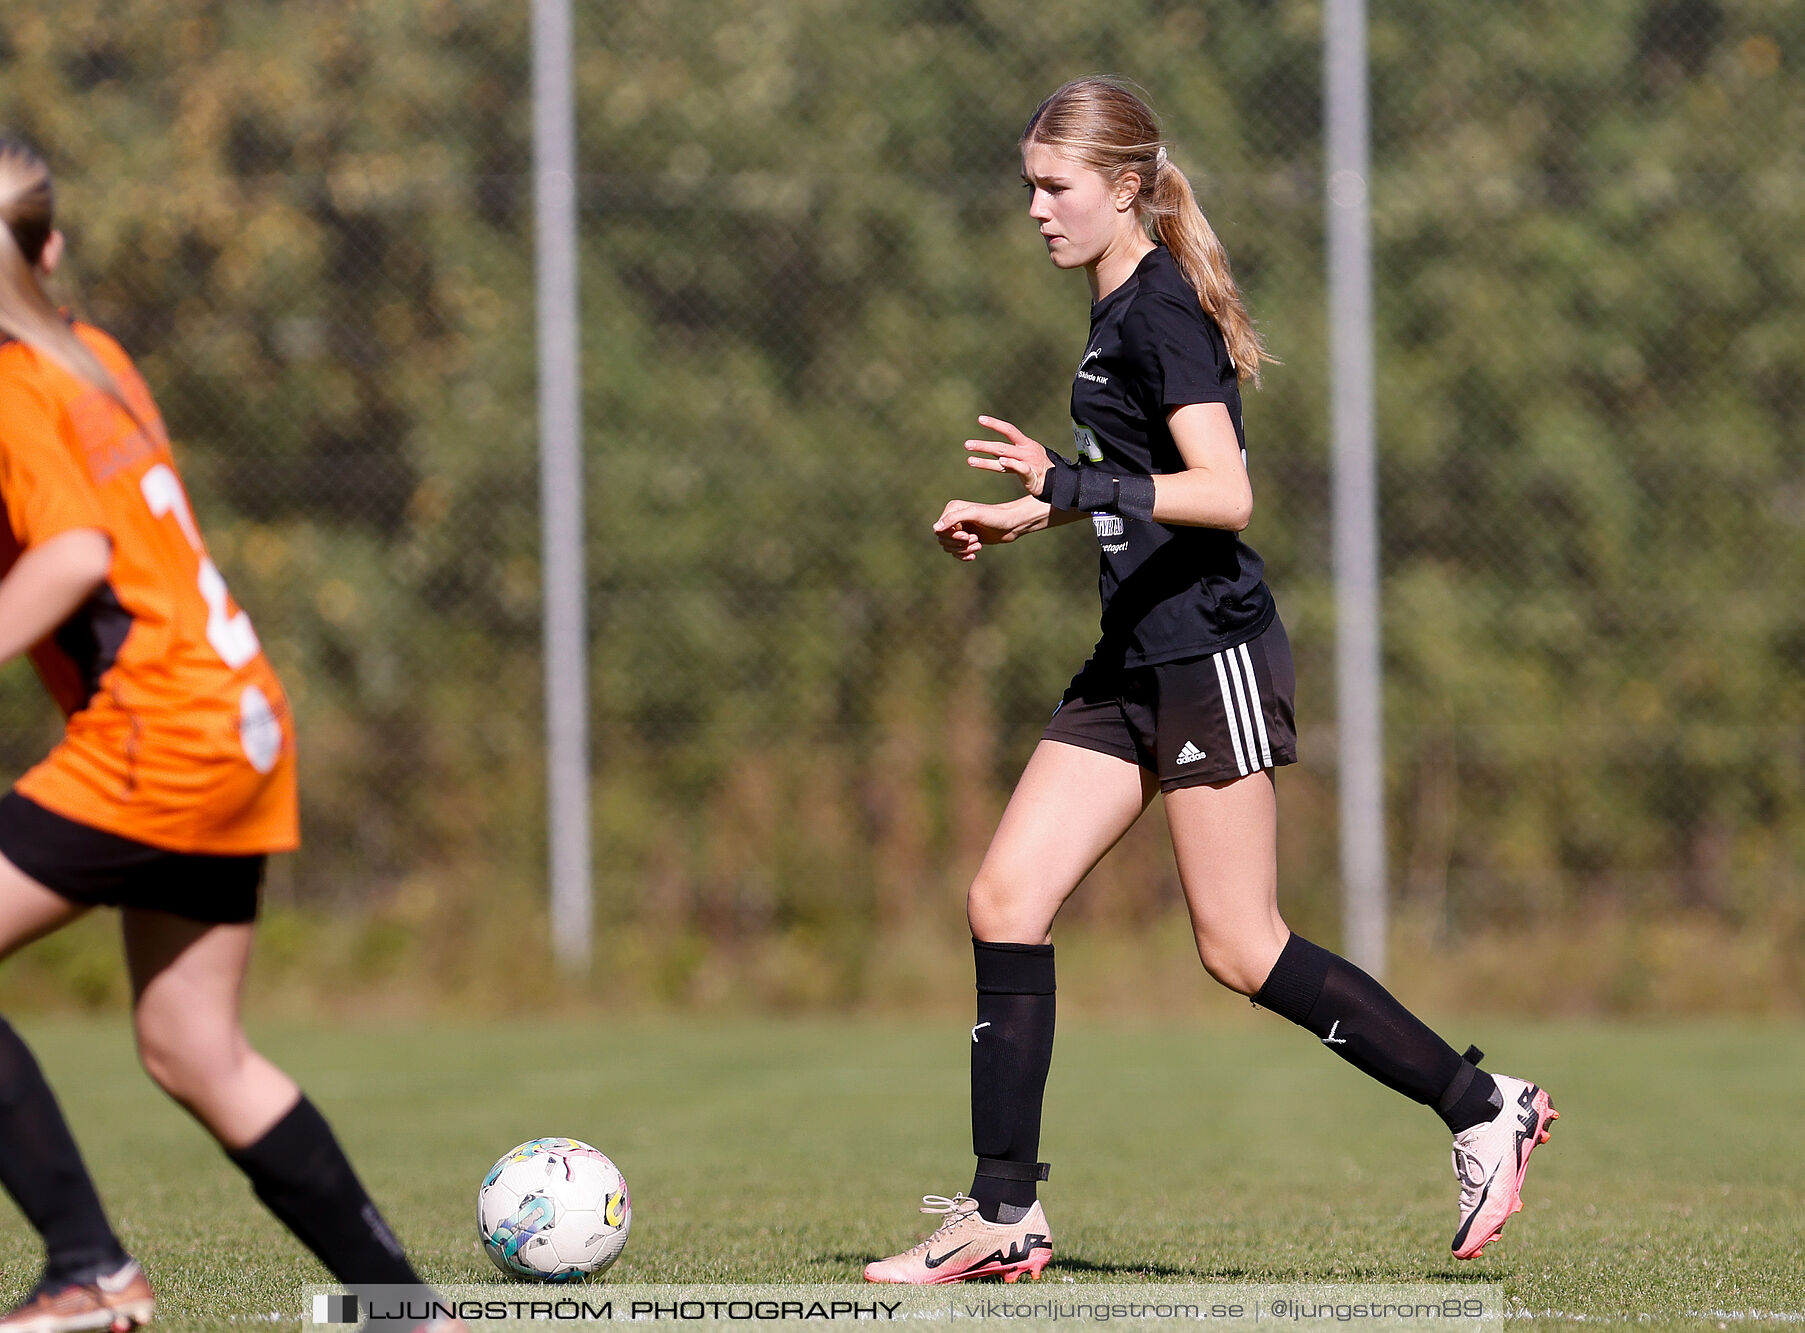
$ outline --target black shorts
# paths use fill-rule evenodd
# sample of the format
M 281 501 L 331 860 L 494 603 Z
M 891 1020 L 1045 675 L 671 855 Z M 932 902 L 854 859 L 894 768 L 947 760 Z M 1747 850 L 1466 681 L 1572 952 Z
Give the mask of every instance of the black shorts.
M 109 833 L 58 815 L 13 790 L 0 799 L 0 853 L 27 876 L 64 897 L 80 904 L 154 909 L 205 923 L 238 924 L 256 920 L 266 855 L 214 855 L 172 852 Z
M 1102 668 L 1088 662 L 1072 681 L 1042 737 L 1121 758 L 1158 775 L 1162 792 L 1226 781 L 1297 761 L 1293 665 L 1286 633 L 1277 617 L 1255 640 L 1210 655 L 1137 668 Z

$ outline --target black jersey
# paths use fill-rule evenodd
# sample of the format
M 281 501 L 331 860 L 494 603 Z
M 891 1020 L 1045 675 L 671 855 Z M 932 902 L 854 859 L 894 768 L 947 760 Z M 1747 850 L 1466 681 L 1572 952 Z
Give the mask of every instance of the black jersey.
M 1071 409 L 1080 460 L 1120 472 L 1153 475 L 1182 472 L 1187 468 L 1167 425 L 1167 410 L 1183 404 L 1225 403 L 1246 458 L 1237 374 L 1222 334 L 1164 246 L 1155 246 L 1123 284 L 1092 306 L 1090 336 L 1072 388 Z M 1256 637 L 1270 624 L 1275 610 L 1260 557 L 1233 532 L 1097 513 L 1091 517 L 1101 548 L 1102 635 L 1094 655 L 1099 665 L 1144 666 L 1220 651 Z

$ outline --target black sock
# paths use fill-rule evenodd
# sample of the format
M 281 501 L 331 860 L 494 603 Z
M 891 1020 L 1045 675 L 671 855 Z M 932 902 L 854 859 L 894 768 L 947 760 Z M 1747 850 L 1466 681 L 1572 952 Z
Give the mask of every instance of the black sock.
M 46 1247 L 45 1278 L 56 1281 L 87 1280 L 116 1269 L 128 1259 L 112 1230 L 59 1107 L 30 1050 L 6 1021 L 0 1018 L 0 1180 L 43 1239 Z
M 1293 933 L 1253 1002 L 1287 1018 L 1317 1035 L 1332 1051 L 1378 1081 L 1420 1103 L 1434 1107 L 1454 1133 L 1493 1118 L 1501 1105 L 1492 1076 L 1476 1068 L 1477 1052 L 1470 1063 L 1404 1007 L 1373 978 L 1349 962 Z
M 1054 946 L 973 941 L 977 992 L 977 1021 L 972 1030 L 971 1075 L 973 1147 L 979 1161 L 970 1193 L 986 1221 L 1013 1220 L 1036 1202 L 1038 1181 L 1046 1178 L 1047 1167 L 1037 1162 L 1044 1091 L 1050 1065 L 1055 1022 Z
M 348 1285 L 419 1285 L 419 1280 L 399 1244 L 361 1184 L 324 1118 L 304 1095 L 261 1139 L 242 1150 L 227 1153 L 252 1182 L 255 1194 L 327 1268 L 341 1283 Z

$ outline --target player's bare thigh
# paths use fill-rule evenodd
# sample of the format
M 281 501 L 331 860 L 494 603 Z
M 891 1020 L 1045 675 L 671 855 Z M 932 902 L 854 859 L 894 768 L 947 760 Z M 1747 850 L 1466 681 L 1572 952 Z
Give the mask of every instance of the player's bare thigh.
M 1060 907 L 1090 871 L 1139 818 L 1157 789 L 1156 777 L 1132 762 L 1060 741 L 1042 740 L 1037 746 L 1011 798 L 968 895 L 968 916 L 974 937 L 988 942 L 1045 943 Z
M 1237 992 L 1251 995 L 1261 987 L 1290 934 L 1278 910 L 1276 847 L 1277 809 L 1272 773 L 1265 771 L 1224 782 L 1180 789 L 1165 794 L 1165 810 L 1200 957 L 1211 976 Z
M 251 1048 L 241 1024 L 241 994 L 254 934 L 254 923 L 209 924 L 154 910 L 127 907 L 122 913 L 122 930 L 133 992 L 133 1020 L 141 1059 L 154 1080 L 202 1121 L 228 1148 L 240 1149 L 256 1141 L 293 1105 L 300 1092 L 293 1081 Z
M 90 910 L 84 905 L 71 901 L 28 876 L 0 853 L 0 959 L 4 959 L 23 946 L 68 924 Z

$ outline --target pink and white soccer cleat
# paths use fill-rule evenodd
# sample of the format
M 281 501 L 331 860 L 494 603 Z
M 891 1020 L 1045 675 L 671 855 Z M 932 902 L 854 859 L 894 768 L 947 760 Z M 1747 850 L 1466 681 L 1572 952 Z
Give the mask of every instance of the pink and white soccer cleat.
M 150 1287 L 138 1263 L 129 1260 L 115 1272 L 98 1275 L 87 1281 L 41 1281 L 20 1304 L 0 1317 L 0 1330 L 4 1333 L 73 1333 L 77 1330 L 109 1330 L 113 1333 L 123 1333 L 151 1322 L 155 1301 Z
M 924 1195 L 922 1213 L 946 1215 L 947 1220 L 925 1240 L 899 1255 L 867 1264 L 864 1275 L 869 1282 L 928 1285 L 958 1282 L 981 1277 L 1000 1276 L 1006 1284 L 1015 1282 L 1024 1274 L 1036 1280 L 1053 1256 L 1050 1228 L 1038 1201 L 1018 1223 L 987 1223 L 979 1213 L 977 1202 L 961 1194 L 951 1197 Z
M 1560 1118 L 1547 1093 L 1537 1085 L 1507 1076 L 1493 1075 L 1504 1106 L 1493 1120 L 1471 1127 L 1453 1138 L 1453 1167 L 1461 1184 L 1460 1225 L 1452 1241 L 1452 1253 L 1456 1259 L 1474 1259 L 1500 1234 L 1507 1220 L 1522 1208 L 1521 1187 L 1533 1149 L 1548 1140 L 1553 1120 Z

